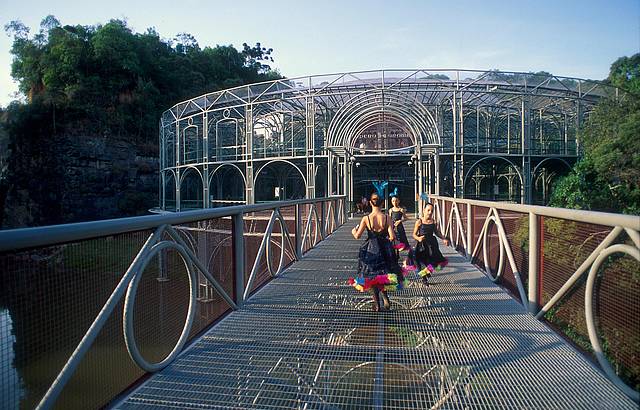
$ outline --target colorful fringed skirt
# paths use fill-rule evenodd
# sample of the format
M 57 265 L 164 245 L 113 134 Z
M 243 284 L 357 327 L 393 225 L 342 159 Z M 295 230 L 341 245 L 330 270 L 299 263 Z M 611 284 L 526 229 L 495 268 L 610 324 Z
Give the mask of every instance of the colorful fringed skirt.
M 404 276 L 400 267 L 397 262 L 396 255 L 391 243 L 384 233 L 367 230 L 368 235 L 367 239 L 360 248 L 358 256 L 358 271 L 355 278 L 350 278 L 348 282 L 351 285 L 357 290 L 363 292 L 393 291 L 400 289 L 404 286 Z
M 382 291 L 394 291 L 403 289 L 405 284 L 406 279 L 403 275 L 391 274 L 384 274 L 382 275 L 378 275 L 373 278 L 365 278 L 361 276 L 356 278 L 350 278 L 348 282 L 351 285 L 357 290 L 361 292 L 374 292 L 375 290 Z

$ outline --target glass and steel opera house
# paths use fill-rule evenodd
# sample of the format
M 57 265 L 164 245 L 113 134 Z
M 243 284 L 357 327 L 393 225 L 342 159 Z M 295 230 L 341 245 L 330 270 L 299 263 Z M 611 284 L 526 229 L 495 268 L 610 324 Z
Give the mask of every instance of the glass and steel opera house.
M 598 82 L 539 73 L 433 69 L 354 72 L 278 80 L 217 91 L 179 103 L 163 113 L 160 124 L 161 168 L 160 205 L 163 210 L 170 211 L 287 199 L 345 194 L 353 206 L 374 190 L 374 182 L 387 181 L 386 194 L 397 192 L 404 205 L 412 211 L 422 192 L 451 196 L 539 204 L 548 201 L 550 187 L 557 178 L 567 172 L 580 154 L 579 129 L 600 98 L 617 98 L 618 90 Z

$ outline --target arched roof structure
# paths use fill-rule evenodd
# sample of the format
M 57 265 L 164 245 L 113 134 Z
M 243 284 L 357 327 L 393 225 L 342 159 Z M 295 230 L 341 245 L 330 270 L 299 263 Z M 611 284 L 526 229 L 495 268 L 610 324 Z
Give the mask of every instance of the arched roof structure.
M 160 121 L 161 173 L 174 173 L 178 179 L 188 166 L 200 168 L 203 180 L 208 181 L 208 168 L 232 163 L 240 169 L 246 182 L 247 202 L 251 204 L 255 173 L 263 163 L 275 160 L 288 161 L 298 169 L 307 171 L 307 196 L 314 196 L 314 172 L 319 164 L 327 168 L 328 192 L 353 195 L 352 167 L 368 157 L 383 158 L 390 167 L 415 166 L 416 191 L 463 195 L 466 170 L 485 156 L 501 156 L 516 164 L 523 180 L 523 190 L 530 189 L 530 171 L 547 157 L 560 157 L 569 164 L 581 153 L 576 135 L 587 114 L 601 98 L 619 98 L 621 94 L 618 89 L 597 81 L 556 76 L 544 73 L 507 72 L 490 70 L 418 69 L 364 71 L 281 79 L 211 92 L 177 104 L 163 113 Z M 207 187 L 203 187 L 205 202 L 209 201 Z

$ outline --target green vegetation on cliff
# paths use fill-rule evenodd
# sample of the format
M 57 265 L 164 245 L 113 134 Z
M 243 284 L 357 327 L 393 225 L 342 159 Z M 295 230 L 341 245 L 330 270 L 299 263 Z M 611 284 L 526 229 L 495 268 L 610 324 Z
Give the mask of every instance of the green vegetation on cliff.
M 65 133 L 90 130 L 95 134 L 123 135 L 155 143 L 157 139 L 157 125 L 161 112 L 177 102 L 206 92 L 280 77 L 266 63 L 272 61 L 271 51 L 257 43 L 253 48 L 244 43 L 241 52 L 231 45 L 201 48 L 194 37 L 186 33 L 178 34 L 173 40 L 164 40 L 152 27 L 144 33 L 134 33 L 122 20 L 113 20 L 103 25 L 88 26 L 76 25 L 62 25 L 54 16 L 48 16 L 43 20 L 38 34 L 29 37 L 29 29 L 17 20 L 10 23 L 4 28 L 13 38 L 12 53 L 14 57 L 11 74 L 31 104 L 42 104 L 48 108 L 51 132 L 59 132 L 61 127 Z M 18 107 L 9 106 L 10 113 Z
M 163 39 L 153 27 L 142 33 L 134 33 L 122 19 L 96 25 L 62 25 L 54 16 L 47 16 L 41 23 L 39 31 L 32 35 L 20 21 L 11 21 L 4 29 L 13 39 L 11 72 L 26 100 L 25 104 L 15 100 L 0 113 L 0 226 L 13 227 L 60 223 L 142 214 L 157 204 L 157 166 L 148 165 L 157 156 L 158 124 L 161 113 L 179 101 L 217 90 L 281 77 L 270 66 L 272 49 L 244 44 L 240 51 L 230 44 L 202 48 L 193 36 L 184 32 L 169 40 Z

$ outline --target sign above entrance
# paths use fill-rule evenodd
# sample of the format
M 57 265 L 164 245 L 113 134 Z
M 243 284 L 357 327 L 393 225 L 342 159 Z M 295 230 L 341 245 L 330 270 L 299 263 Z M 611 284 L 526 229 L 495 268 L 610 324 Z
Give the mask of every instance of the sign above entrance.
M 377 153 L 391 151 L 408 151 L 414 147 L 414 143 L 412 134 L 404 129 L 392 124 L 385 123 L 373 125 L 367 128 L 358 135 L 353 138 L 351 147 L 355 152 L 363 155 L 373 153 Z

